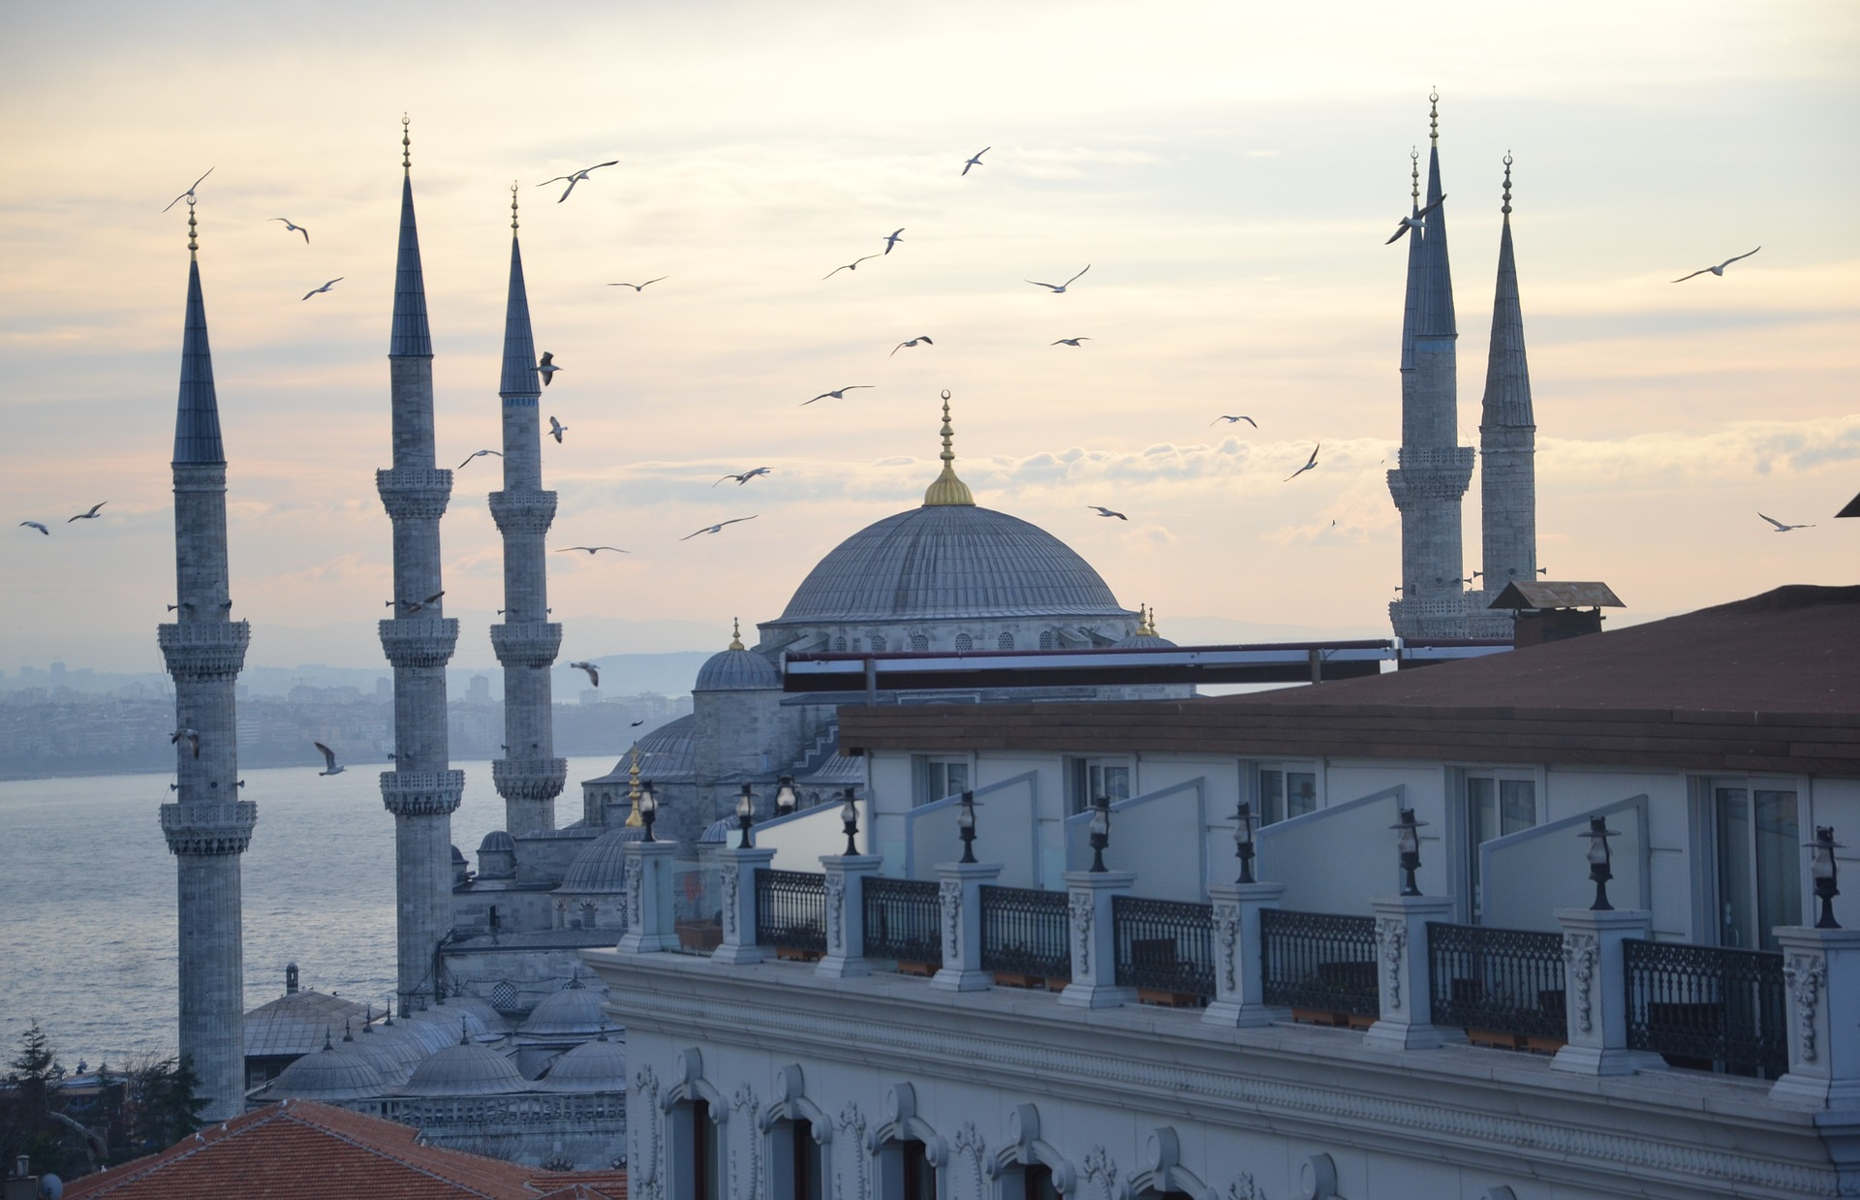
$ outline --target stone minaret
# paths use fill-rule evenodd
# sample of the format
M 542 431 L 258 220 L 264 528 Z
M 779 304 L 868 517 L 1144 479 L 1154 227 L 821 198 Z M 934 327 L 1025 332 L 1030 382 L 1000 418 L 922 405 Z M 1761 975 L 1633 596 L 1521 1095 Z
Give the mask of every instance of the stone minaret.
M 1503 217 L 1487 374 L 1482 404 L 1481 447 L 1483 590 L 1471 594 L 1475 607 L 1469 614 L 1469 627 L 1474 636 L 1510 636 L 1512 620 L 1510 612 L 1491 612 L 1486 606 L 1509 582 L 1536 578 L 1534 442 L 1535 426 L 1510 223 L 1512 157 L 1508 152 L 1504 160 Z
M 1471 479 L 1473 448 L 1457 446 L 1456 328 L 1443 207 L 1434 209 L 1425 219 L 1424 229 L 1411 232 L 1401 369 L 1403 440 L 1396 470 L 1388 471 L 1388 485 L 1402 519 L 1402 593 L 1389 607 L 1395 634 L 1405 637 L 1466 637 L 1466 602 L 1462 587 L 1461 499 Z M 1437 93 L 1430 94 L 1430 142 L 1427 203 L 1430 207 L 1443 199 L 1438 153 Z
M 158 627 L 158 640 L 176 691 L 176 800 L 161 806 L 161 827 L 177 865 L 179 1022 L 179 1052 L 198 1075 L 206 1120 L 219 1122 L 244 1109 L 241 860 L 256 820 L 256 804 L 240 799 L 236 738 L 235 687 L 249 641 L 249 624 L 230 619 L 226 515 L 226 474 L 198 265 L 194 197 L 188 196 L 190 264 L 173 462 L 177 587 L 176 622 Z
M 451 471 L 436 468 L 431 346 L 410 177 L 410 142 L 403 117 L 403 176 L 397 268 L 389 352 L 391 403 L 392 468 L 377 472 L 377 487 L 393 527 L 393 616 L 378 625 L 385 654 L 394 669 L 396 766 L 379 777 L 383 803 L 396 822 L 397 996 L 402 1016 L 436 994 L 435 948 L 452 926 L 451 814 L 460 805 L 464 773 L 449 768 L 446 667 L 457 641 L 458 621 L 443 617 L 439 522 L 447 506 L 452 484 Z
M 566 779 L 566 763 L 553 752 L 550 669 L 561 642 L 562 626 L 548 621 L 544 539 L 556 512 L 557 494 L 541 489 L 538 361 L 532 335 L 518 238 L 516 187 L 512 185 L 512 240 L 503 362 L 499 393 L 502 401 L 503 490 L 489 494 L 489 507 L 503 538 L 505 621 L 491 628 L 492 646 L 503 669 L 506 737 L 503 756 L 492 763 L 496 791 L 505 799 L 507 831 L 514 836 L 544 832 L 554 828 L 554 801 Z

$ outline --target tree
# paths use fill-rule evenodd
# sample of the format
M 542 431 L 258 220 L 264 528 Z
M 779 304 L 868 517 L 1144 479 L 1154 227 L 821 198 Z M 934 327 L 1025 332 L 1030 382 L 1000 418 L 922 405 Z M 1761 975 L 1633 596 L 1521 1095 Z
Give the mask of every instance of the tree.
M 65 1074 L 45 1033 L 35 1020 L 21 1036 L 19 1052 L 9 1065 L 4 1096 L 0 1096 L 0 1161 L 11 1163 L 18 1155 L 28 1155 L 37 1170 L 72 1177 L 84 1172 L 90 1160 L 90 1149 L 62 1118 L 63 1100 L 59 1090 Z
M 125 1073 L 126 1083 L 122 1116 L 128 1144 L 126 1154 L 112 1154 L 112 1163 L 164 1149 L 200 1128 L 199 1110 L 206 1104 L 206 1099 L 195 1094 L 199 1081 L 189 1061 L 149 1056 L 131 1065 Z

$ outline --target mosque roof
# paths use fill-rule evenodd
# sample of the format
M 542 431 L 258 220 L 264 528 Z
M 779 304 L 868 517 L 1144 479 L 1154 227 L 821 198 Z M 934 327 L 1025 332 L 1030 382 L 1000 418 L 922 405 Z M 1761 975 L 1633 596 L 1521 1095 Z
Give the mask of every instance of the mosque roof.
M 508 1057 L 486 1046 L 464 1042 L 438 1052 L 417 1067 L 403 1089 L 405 1094 L 428 1097 L 494 1095 L 528 1090 L 528 1084 Z
M 306 1054 L 320 1048 L 329 1030 L 341 1031 L 345 1021 L 362 1022 L 367 1012 L 362 1003 L 307 989 L 285 994 L 244 1014 L 244 1053 L 248 1058 Z
M 602 1037 L 582 1043 L 556 1059 L 536 1085 L 541 1091 L 585 1093 L 626 1090 L 626 1059 L 624 1045 Z
M 519 1032 L 524 1035 L 542 1037 L 560 1037 L 564 1035 L 593 1036 L 606 1027 L 605 994 L 602 989 L 586 987 L 576 981 L 540 1001 L 521 1025 Z
M 563 893 L 585 894 L 592 893 L 619 893 L 624 885 L 625 863 L 624 847 L 628 842 L 643 840 L 643 828 L 622 826 L 602 834 L 579 853 L 570 864 L 556 890 Z
M 508 832 L 501 830 L 492 830 L 484 836 L 478 848 L 479 853 L 490 852 L 515 852 L 515 842 Z
M 304 1055 L 290 1064 L 266 1086 L 266 1098 L 312 1099 L 336 1102 L 380 1096 L 388 1086 L 383 1073 L 372 1057 L 355 1051 L 352 1041 L 334 1044 L 325 1043 L 325 1048 Z
M 744 648 L 740 640 L 734 640 L 730 647 L 714 655 L 703 664 L 696 678 L 693 691 L 779 690 L 783 684 L 779 671 L 762 655 Z
M 686 714 L 662 726 L 638 741 L 641 758 L 642 778 L 657 782 L 690 780 L 694 775 L 695 736 L 695 714 Z M 623 758 L 609 778 L 626 779 L 627 760 Z

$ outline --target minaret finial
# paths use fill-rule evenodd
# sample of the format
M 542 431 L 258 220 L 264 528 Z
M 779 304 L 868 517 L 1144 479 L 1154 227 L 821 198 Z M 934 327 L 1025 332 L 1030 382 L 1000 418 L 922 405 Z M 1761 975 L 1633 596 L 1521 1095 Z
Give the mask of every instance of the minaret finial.
M 1430 109 L 1430 141 L 1437 146 L 1438 140 L 1438 102 L 1440 98 L 1437 88 L 1432 88 L 1429 93 Z
M 403 169 L 410 171 L 410 117 L 404 112 L 402 121 L 403 127 Z
M 511 226 L 514 235 L 518 229 L 518 183 L 514 180 L 511 186 L 512 201 L 510 206 L 512 215 Z
M 740 638 L 740 623 L 738 619 L 733 616 L 733 630 L 732 639 L 727 648 L 727 649 L 740 651 L 746 649 Z
M 1512 210 L 1511 205 L 1511 167 L 1514 160 L 1511 153 L 1508 149 L 1503 161 L 1504 165 L 1503 200 L 1501 211 L 1507 220 Z
M 941 428 L 942 449 L 940 455 L 943 465 L 941 473 L 925 492 L 925 506 L 974 505 L 973 497 L 968 488 L 954 473 L 953 431 L 950 408 L 951 393 L 946 389 L 941 392 L 943 404 L 943 420 Z
M 188 212 L 188 248 L 190 252 L 190 260 L 197 260 L 197 228 L 195 212 L 196 199 L 190 194 L 187 198 Z
M 628 770 L 629 782 L 628 794 L 630 804 L 629 813 L 623 825 L 635 828 L 644 827 L 638 806 L 641 795 L 639 757 L 640 753 L 637 741 L 632 745 Z
M 1419 157 L 1418 148 L 1411 147 L 1411 194 L 1414 205 L 1418 211 L 1420 191 L 1418 161 Z

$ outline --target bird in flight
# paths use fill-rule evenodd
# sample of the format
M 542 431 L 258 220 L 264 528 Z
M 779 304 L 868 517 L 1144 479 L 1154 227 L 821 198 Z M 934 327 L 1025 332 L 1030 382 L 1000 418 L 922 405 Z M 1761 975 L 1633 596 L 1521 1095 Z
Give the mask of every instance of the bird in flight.
M 897 242 L 901 240 L 901 235 L 905 227 L 901 227 L 885 237 L 886 247 L 884 253 L 888 255 Z
M 472 453 L 460 465 L 457 469 L 461 470 L 468 465 L 472 461 L 482 456 L 489 455 L 493 455 L 501 458 L 503 456 L 502 452 L 494 449 L 482 449 Z
M 629 723 L 631 727 L 637 727 L 644 724 L 645 719 L 642 718 Z
M 982 162 L 982 155 L 988 152 L 993 147 L 989 146 L 984 148 L 973 155 L 965 162 L 961 175 L 966 176 L 972 166 L 986 165 Z
M 1316 467 L 1318 462 L 1318 453 L 1322 443 L 1315 445 L 1307 462 L 1284 481 L 1288 481 Z
M 586 672 L 593 687 L 599 688 L 599 674 L 595 665 L 587 661 L 576 661 L 566 664 L 569 668 L 582 670 Z
M 1412 230 L 1422 229 L 1425 223 L 1425 218 L 1442 204 L 1447 197 L 1443 193 L 1441 197 L 1412 215 L 1403 217 L 1399 220 L 1396 232 L 1386 241 L 1385 245 L 1394 243 Z
M 1085 336 L 1080 337 L 1066 338 L 1058 339 L 1049 345 L 1055 346 L 1065 345 L 1078 348 L 1081 342 L 1095 339 Z
M 611 160 L 543 181 L 536 186 L 541 187 L 556 182 L 566 181 L 568 185 L 558 200 L 558 204 L 565 201 L 578 182 L 588 180 L 590 172 L 609 166 L 616 165 L 619 160 Z
M 94 505 L 87 511 L 68 518 L 67 524 L 78 520 L 95 519 L 99 517 L 101 508 L 108 502 L 104 501 Z
M 727 474 L 721 477 L 713 483 L 713 488 L 726 479 L 734 479 L 741 486 L 753 478 L 770 473 L 771 467 L 761 466 L 739 474 Z
M 609 286 L 625 286 L 634 288 L 636 293 L 643 292 L 644 288 L 654 283 L 659 282 L 670 277 L 657 277 L 641 283 L 619 282 L 606 284 Z
M 200 177 L 185 191 L 176 197 L 161 211 L 165 212 L 184 199 L 194 198 L 194 189 L 215 169 L 211 166 L 208 171 Z
M 312 742 L 316 749 L 324 756 L 326 763 L 326 769 L 318 772 L 319 776 L 330 776 L 344 772 L 345 767 L 338 763 L 334 751 L 326 745 L 320 742 Z
M 177 744 L 184 739 L 188 742 L 194 758 L 199 758 L 199 734 L 191 728 L 181 728 L 174 731 L 171 735 L 171 745 Z
M 49 536 L 51 531 L 44 524 L 37 521 L 30 520 L 26 520 L 19 523 L 20 527 L 25 527 L 36 529 L 44 535 Z
M 625 554 L 631 552 L 621 548 L 604 545 L 597 546 L 573 546 L 559 549 L 555 552 L 583 551 L 593 556 L 602 551 L 608 551 Z
M 309 244 L 309 239 L 307 229 L 296 224 L 284 217 L 275 217 L 271 220 L 282 222 L 286 227 L 286 232 L 293 231 L 298 232 L 302 234 L 306 243 Z
M 307 301 L 311 296 L 323 293 L 327 293 L 334 284 L 341 281 L 344 277 L 337 277 L 326 282 L 322 285 L 307 292 L 301 299 Z
M 1028 283 L 1050 289 L 1055 294 L 1062 294 L 1066 292 L 1068 287 L 1090 269 L 1090 263 L 1085 268 L 1067 280 L 1063 284 L 1055 285 L 1038 281 L 1024 280 Z
M 1722 263 L 1697 270 L 1672 282 L 1683 282 L 1697 276 L 1708 272 L 1715 276 L 1722 277 L 1725 269 L 1732 263 L 1751 256 L 1758 252 L 1763 247 L 1759 246 L 1749 252 L 1726 259 Z
M 552 380 L 553 374 L 562 368 L 554 364 L 552 352 L 545 351 L 541 356 L 537 370 L 542 376 L 544 387 L 548 386 Z
M 1241 421 L 1245 421 L 1257 430 L 1257 422 L 1249 416 L 1243 415 L 1228 415 L 1224 414 L 1218 416 L 1210 422 L 1210 426 L 1224 420 L 1231 425 Z
M 410 613 L 420 611 L 436 603 L 445 594 L 443 589 L 419 601 L 401 600 L 400 604 Z
M 852 263 L 842 265 L 835 268 L 822 278 L 827 279 L 843 270 L 855 270 L 860 263 L 880 256 L 879 253 L 857 257 Z
M 720 532 L 725 526 L 744 521 L 755 519 L 758 514 L 747 517 L 735 518 L 702 528 L 678 540 L 689 540 L 702 534 L 715 534 Z
M 566 431 L 568 427 L 562 425 L 552 414 L 549 418 L 550 429 L 549 431 L 552 437 L 560 444 L 563 442 L 563 435 Z
M 839 389 L 822 393 L 807 401 L 802 402 L 801 406 L 805 406 L 813 403 L 820 399 L 827 398 L 844 399 L 844 393 L 849 390 L 874 387 L 876 385 L 848 385 Z
M 927 345 L 935 345 L 929 335 L 919 335 L 918 337 L 899 343 L 888 356 L 894 356 L 900 349 L 917 346 L 920 342 Z
M 1796 529 L 1816 527 L 1812 524 L 1787 524 L 1760 512 L 1756 514 L 1763 520 L 1771 525 L 1775 533 L 1785 533 Z
M 1087 507 L 1095 510 L 1099 516 L 1107 518 L 1114 518 L 1127 521 L 1127 516 L 1121 512 L 1097 505 L 1087 505 Z

